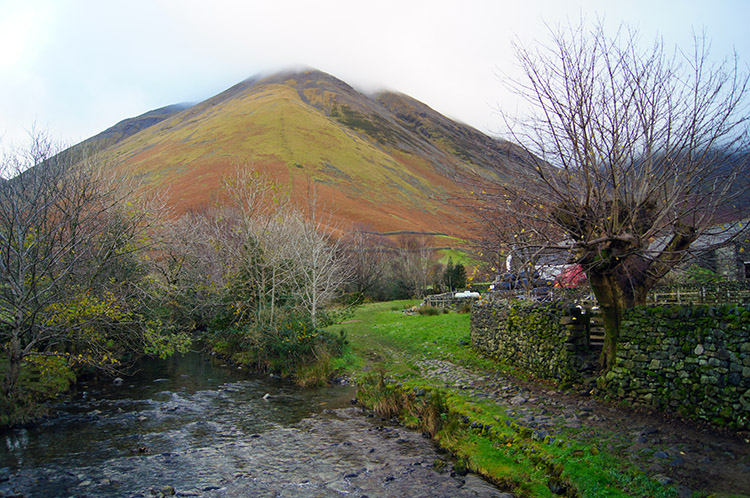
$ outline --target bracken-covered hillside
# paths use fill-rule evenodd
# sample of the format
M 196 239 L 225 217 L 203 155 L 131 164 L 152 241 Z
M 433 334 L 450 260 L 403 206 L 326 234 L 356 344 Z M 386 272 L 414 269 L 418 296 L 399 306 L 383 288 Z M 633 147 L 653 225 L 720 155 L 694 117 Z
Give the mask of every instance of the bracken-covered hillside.
M 217 201 L 222 178 L 240 166 L 268 173 L 284 184 L 292 185 L 296 202 L 303 203 L 312 189 L 339 224 L 382 233 L 402 232 L 437 233 L 459 238 L 468 236 L 470 212 L 457 199 L 467 198 L 466 178 L 513 179 L 523 169 L 522 150 L 510 143 L 493 139 L 470 127 L 444 117 L 427 106 L 407 96 L 390 92 L 367 97 L 338 79 L 318 71 L 306 71 L 244 81 L 199 104 L 169 106 L 121 122 L 84 143 L 102 149 L 111 163 L 152 187 L 168 189 L 169 200 L 177 213 L 206 207 Z

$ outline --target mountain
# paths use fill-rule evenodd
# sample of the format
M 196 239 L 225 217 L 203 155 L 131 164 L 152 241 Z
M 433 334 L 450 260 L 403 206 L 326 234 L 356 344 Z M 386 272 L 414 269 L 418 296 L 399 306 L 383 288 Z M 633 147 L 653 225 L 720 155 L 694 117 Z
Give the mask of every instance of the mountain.
M 468 195 L 464 178 L 490 178 L 508 181 L 524 171 L 523 150 L 510 143 L 490 137 L 466 125 L 451 120 L 409 96 L 388 92 L 368 96 L 330 75 L 317 71 L 279 73 L 262 79 L 248 79 L 211 98 L 194 105 L 169 106 L 121 122 L 83 143 L 100 149 L 115 166 L 153 187 L 168 189 L 169 201 L 178 213 L 205 208 L 217 199 L 222 179 L 240 165 L 268 173 L 284 184 L 291 184 L 294 198 L 302 204 L 313 184 L 317 194 L 339 223 L 381 233 L 408 232 L 443 234 L 462 239 L 470 235 L 468 209 L 454 200 Z
M 137 117 L 125 119 L 85 142 L 87 145 L 91 145 L 99 149 L 105 148 L 115 144 L 137 133 L 142 130 L 158 123 L 163 120 L 192 106 L 189 104 L 176 104 L 150 111 Z

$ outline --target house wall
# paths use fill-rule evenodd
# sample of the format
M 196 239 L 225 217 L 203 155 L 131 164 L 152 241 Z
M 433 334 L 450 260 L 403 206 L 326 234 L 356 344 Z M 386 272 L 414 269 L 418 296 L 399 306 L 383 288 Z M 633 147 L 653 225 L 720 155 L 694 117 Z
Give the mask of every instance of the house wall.
M 713 270 L 719 275 L 731 281 L 745 282 L 750 281 L 750 277 L 747 272 L 746 268 L 746 264 L 750 264 L 750 241 L 749 236 L 741 236 L 734 242 L 726 246 L 718 248 L 705 255 L 699 256 L 695 262 L 700 266 Z
M 716 273 L 729 280 L 744 280 L 744 267 L 742 267 L 740 258 L 738 256 L 738 248 L 734 245 L 731 245 L 716 249 L 715 254 Z

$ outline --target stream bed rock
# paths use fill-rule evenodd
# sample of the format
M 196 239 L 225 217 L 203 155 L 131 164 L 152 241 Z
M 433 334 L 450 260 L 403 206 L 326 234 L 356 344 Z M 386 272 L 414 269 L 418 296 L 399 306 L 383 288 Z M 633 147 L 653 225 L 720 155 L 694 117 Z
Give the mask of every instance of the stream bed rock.
M 0 484 L 0 496 L 118 496 L 125 497 L 186 496 L 210 498 L 228 497 L 371 497 L 394 498 L 407 496 L 415 498 L 511 497 L 475 475 L 459 475 L 453 471 L 450 460 L 438 451 L 434 444 L 417 433 L 395 426 L 385 425 L 356 408 L 326 410 L 290 427 L 277 427 L 259 434 L 252 434 L 216 445 L 179 451 L 115 458 L 105 464 L 66 470 L 56 467 L 21 470 Z
M 355 391 L 351 386 L 333 386 L 316 389 L 301 389 L 281 379 L 255 376 L 216 364 L 198 354 L 144 363 L 139 374 L 117 384 L 110 382 L 83 387 L 87 390 L 55 405 L 53 415 L 31 426 L 0 432 L 0 497 L 145 497 L 186 496 L 212 498 L 227 497 L 439 497 L 509 497 L 477 476 L 454 473 L 451 459 L 419 433 L 383 422 L 350 403 Z

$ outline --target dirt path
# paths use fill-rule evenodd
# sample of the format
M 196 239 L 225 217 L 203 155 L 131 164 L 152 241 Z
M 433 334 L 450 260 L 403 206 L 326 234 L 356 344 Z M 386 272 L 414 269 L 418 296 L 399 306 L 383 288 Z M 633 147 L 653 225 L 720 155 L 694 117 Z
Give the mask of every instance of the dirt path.
M 439 380 L 447 389 L 461 390 L 473 397 L 492 400 L 506 408 L 506 414 L 521 424 L 538 432 L 540 436 L 561 434 L 568 438 L 583 438 L 596 440 L 610 450 L 630 460 L 648 475 L 661 482 L 676 485 L 680 496 L 690 497 L 693 491 L 750 495 L 750 434 L 719 430 L 696 423 L 668 417 L 663 414 L 617 407 L 584 394 L 563 394 L 542 385 L 524 381 L 505 375 L 481 375 L 447 361 L 426 359 L 418 362 L 423 376 Z

